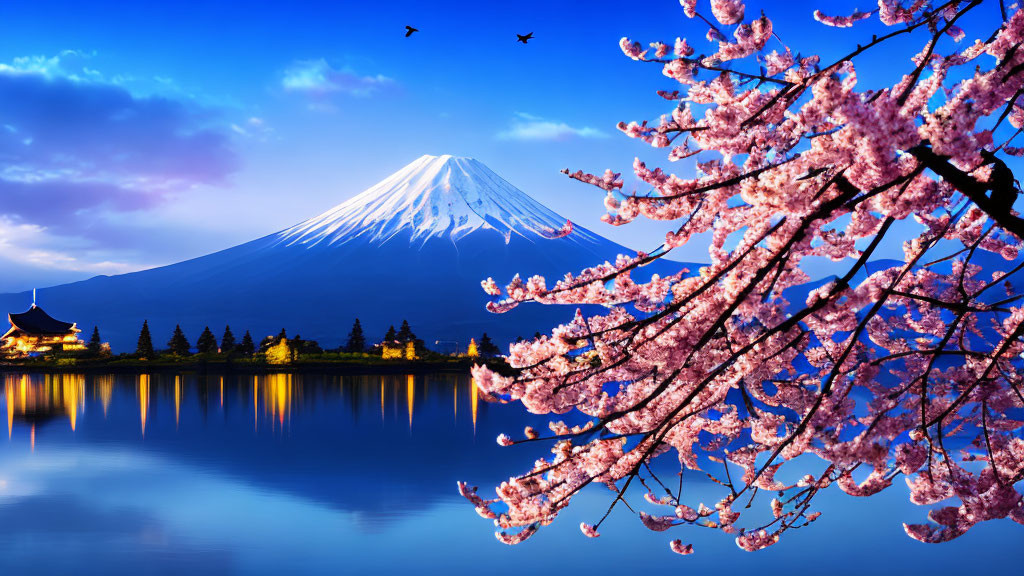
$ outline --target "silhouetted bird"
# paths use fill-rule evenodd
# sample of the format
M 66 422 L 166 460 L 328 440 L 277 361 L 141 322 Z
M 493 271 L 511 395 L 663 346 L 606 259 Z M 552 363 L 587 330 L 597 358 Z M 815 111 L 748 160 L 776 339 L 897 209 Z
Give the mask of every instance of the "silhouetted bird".
M 523 35 L 517 34 L 517 41 L 523 43 L 523 44 L 527 44 L 530 39 L 533 39 L 533 33 L 531 32 L 525 35 Z
M 411 26 L 406 26 L 407 31 L 405 35 L 405 37 L 409 37 L 414 33 L 419 31 L 419 30 Z

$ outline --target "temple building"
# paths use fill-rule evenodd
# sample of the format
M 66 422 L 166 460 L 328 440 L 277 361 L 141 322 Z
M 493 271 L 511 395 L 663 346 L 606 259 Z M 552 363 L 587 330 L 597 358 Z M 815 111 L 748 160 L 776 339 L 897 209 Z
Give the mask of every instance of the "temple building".
M 76 324 L 59 321 L 50 316 L 41 308 L 33 304 L 29 310 L 21 314 L 11 313 L 8 316 L 11 327 L 0 339 L 0 356 L 11 358 L 25 357 L 53 352 L 85 350 L 85 346 L 78 336 L 81 331 L 77 328 Z
M 414 342 L 406 342 L 404 343 L 397 341 L 385 341 L 377 345 L 381 350 L 382 359 L 397 359 L 414 360 L 418 359 Z

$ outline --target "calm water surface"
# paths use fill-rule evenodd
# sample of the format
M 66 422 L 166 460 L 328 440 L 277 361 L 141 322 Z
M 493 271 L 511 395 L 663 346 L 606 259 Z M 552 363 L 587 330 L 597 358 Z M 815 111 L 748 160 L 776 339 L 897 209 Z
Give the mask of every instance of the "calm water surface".
M 668 551 L 669 535 L 647 532 L 625 508 L 615 513 L 596 541 L 582 537 L 577 527 L 581 520 L 595 521 L 609 501 L 605 488 L 588 491 L 564 517 L 523 545 L 508 548 L 493 539 L 493 528 L 456 494 L 455 480 L 468 480 L 488 488 L 512 473 L 527 469 L 544 447 L 499 448 L 493 440 L 499 432 L 517 433 L 525 424 L 544 425 L 547 420 L 524 414 L 520 406 L 478 402 L 468 377 L 452 376 L 151 376 L 84 376 L 1 375 L 8 439 L 0 444 L 0 574 L 302 574 L 527 574 L 531 573 L 628 574 L 660 571 L 778 574 L 956 574 L 1024 571 L 1024 528 L 1008 521 L 985 525 L 953 543 L 934 547 L 904 537 L 901 521 L 922 522 L 925 511 L 906 502 L 906 490 L 898 485 L 881 497 L 862 500 L 831 492 L 818 502 L 824 515 L 811 529 L 797 531 L 774 548 L 755 554 L 742 552 L 724 535 L 706 530 L 678 529 L 674 536 L 694 543 L 698 554 L 683 558 Z M 690 487 L 691 498 L 713 501 L 714 489 L 699 481 Z

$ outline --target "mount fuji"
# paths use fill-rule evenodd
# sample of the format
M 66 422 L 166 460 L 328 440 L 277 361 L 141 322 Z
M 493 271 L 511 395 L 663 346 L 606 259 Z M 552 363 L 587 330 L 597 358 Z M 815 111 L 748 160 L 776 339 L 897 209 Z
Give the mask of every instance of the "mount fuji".
M 448 156 L 423 156 L 376 185 L 323 214 L 269 236 L 202 257 L 167 266 L 116 276 L 105 276 L 39 290 L 39 302 L 54 317 L 76 322 L 87 334 L 95 324 L 116 352 L 132 352 L 143 320 L 147 318 L 158 347 L 179 323 L 193 341 L 207 324 L 218 334 L 229 323 L 238 338 L 247 328 L 257 340 L 283 328 L 331 348 L 343 344 L 354 319 L 359 317 L 370 342 L 380 338 L 388 327 L 407 319 L 414 331 L 430 345 L 437 341 L 455 341 L 462 345 L 485 331 L 501 344 L 569 320 L 575 309 L 527 304 L 501 316 L 487 312 L 480 281 L 490 277 L 503 284 L 517 273 L 545 275 L 550 280 L 632 251 L 576 225 L 566 236 L 567 220 L 520 191 L 477 160 Z M 21 312 L 32 303 L 29 293 L 0 295 L 0 312 Z M 674 271 L 672 263 L 655 262 L 643 271 L 663 273 Z

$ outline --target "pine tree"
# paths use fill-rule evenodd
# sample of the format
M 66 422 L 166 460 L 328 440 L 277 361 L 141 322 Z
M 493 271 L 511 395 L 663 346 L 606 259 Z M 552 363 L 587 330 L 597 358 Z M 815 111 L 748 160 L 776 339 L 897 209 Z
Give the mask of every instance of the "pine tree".
M 397 339 L 401 342 L 408 342 L 416 340 L 416 335 L 412 332 L 407 320 L 403 320 L 401 327 L 397 334 Z
M 235 351 L 236 346 L 237 346 L 235 338 L 231 330 L 229 325 L 227 325 L 221 340 L 221 352 L 224 354 L 229 354 Z
M 168 343 L 169 348 L 171 353 L 177 356 L 186 356 L 190 355 L 191 346 L 179 325 L 177 324 L 171 339 Z
M 347 343 L 344 349 L 346 352 L 353 353 L 363 352 L 366 347 L 366 340 L 359 319 L 357 318 L 354 323 L 350 332 Z
M 252 356 L 255 352 L 255 347 L 254 342 L 251 335 L 249 331 L 247 330 L 244 335 L 240 344 L 238 348 L 238 352 L 245 356 Z
M 393 325 L 389 327 L 389 328 L 384 337 L 384 342 L 392 342 L 397 340 L 397 335 Z
M 136 356 L 146 359 L 152 359 L 155 357 L 155 353 L 150 332 L 148 325 L 148 320 L 144 320 L 144 322 L 140 332 L 137 345 Z
M 401 327 L 397 333 L 396 338 L 400 343 L 413 343 L 418 356 L 421 355 L 426 350 L 424 342 L 413 333 L 408 322 L 403 320 Z
M 99 327 L 94 326 L 94 330 L 90 339 L 87 345 L 87 351 L 92 355 L 99 355 L 101 351 L 102 347 L 102 342 L 98 328 Z
M 500 354 L 500 350 L 486 333 L 483 333 L 478 344 L 478 349 L 481 356 L 486 357 L 492 357 Z
M 201 354 L 214 354 L 218 352 L 218 347 L 216 339 L 209 327 L 207 325 L 197 341 L 197 352 Z

